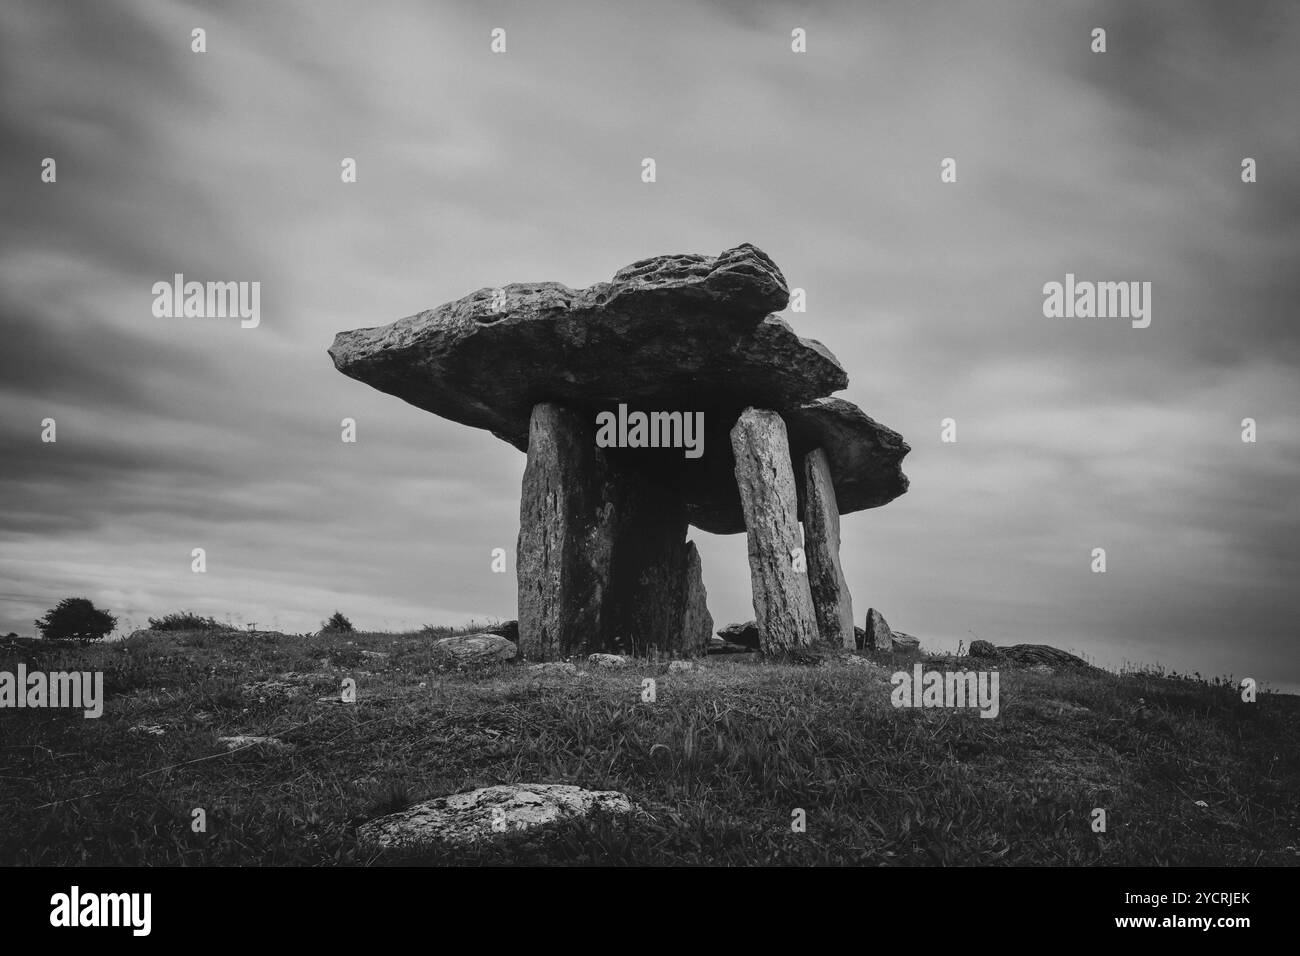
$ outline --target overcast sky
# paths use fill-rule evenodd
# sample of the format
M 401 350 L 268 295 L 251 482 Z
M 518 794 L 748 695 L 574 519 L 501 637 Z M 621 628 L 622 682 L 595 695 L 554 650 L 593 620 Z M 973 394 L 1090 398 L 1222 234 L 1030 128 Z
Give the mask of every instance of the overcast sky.
M 436 418 L 337 373 L 325 352 L 337 330 L 379 325 L 485 287 L 541 279 L 585 286 L 644 256 L 757 244 L 809 298 L 806 314 L 784 314 L 799 333 L 825 342 L 850 373 L 846 397 L 909 440 L 911 491 L 888 506 L 844 518 L 843 560 L 860 625 L 869 605 L 935 650 L 973 639 L 1054 644 L 1113 667 L 1131 661 L 1299 687 L 1300 365 L 1300 6 L 1293 3 L 753 3 L 597 3 L 33 2 L 0 5 L 0 630 L 33 634 L 32 620 L 65 596 L 84 595 L 118 615 L 122 632 L 177 608 L 289 631 L 312 630 L 337 607 L 365 630 L 515 616 L 513 562 L 524 455 L 488 434 Z M 261 322 L 153 317 L 151 285 L 178 272 L 193 280 L 261 281 Z M 1042 287 L 1070 272 L 1082 279 L 1151 281 L 1152 321 L 1044 318 Z M 753 618 L 743 537 L 696 533 L 716 625 Z M 490 573 L 492 548 L 510 552 L 510 574 Z M 358 443 L 340 441 L 342 417 L 357 419 Z M 792 28 L 807 29 L 807 54 L 790 52 Z M 940 420 L 955 418 L 958 442 L 940 443 Z M 358 182 L 340 182 L 342 158 L 357 159 Z M 492 28 L 506 29 L 507 53 L 489 52 Z M 1107 53 L 1090 52 L 1092 28 L 1107 29 Z M 957 183 L 939 182 L 944 157 L 957 159 Z M 207 574 L 191 573 L 192 548 L 207 550 Z M 1240 181 L 1245 156 L 1258 160 L 1258 183 Z M 40 182 L 43 158 L 57 159 L 57 183 Z M 1258 420 L 1258 442 L 1240 441 L 1244 417 Z M 641 182 L 642 158 L 656 159 L 658 182 Z M 1107 549 L 1107 573 L 1090 571 L 1094 547 Z M 206 29 L 207 53 L 190 52 L 193 28 Z M 57 443 L 39 440 L 45 417 L 57 420 Z

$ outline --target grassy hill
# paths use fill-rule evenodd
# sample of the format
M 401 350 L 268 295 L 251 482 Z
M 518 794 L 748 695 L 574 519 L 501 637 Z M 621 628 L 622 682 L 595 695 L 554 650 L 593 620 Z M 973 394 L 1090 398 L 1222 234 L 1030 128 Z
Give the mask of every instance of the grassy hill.
M 538 677 L 516 663 L 464 675 L 433 671 L 429 634 L 358 634 L 329 637 L 163 632 L 72 651 L 27 642 L 0 647 L 0 669 L 104 670 L 107 701 L 102 719 L 84 719 L 79 712 L 5 709 L 0 719 L 0 863 L 47 865 L 494 863 L 740 864 L 1297 865 L 1300 861 L 1300 697 L 1266 694 L 1247 705 L 1233 686 L 1153 675 L 1001 669 L 1001 715 L 982 720 L 975 711 L 894 709 L 888 675 L 914 660 L 883 654 L 873 666 L 770 664 L 712 658 L 681 674 L 649 661 L 624 670 Z M 546 832 L 505 835 L 479 847 L 378 854 L 357 849 L 356 826 L 376 816 L 455 790 L 515 781 L 565 783 L 624 792 L 644 811 L 633 818 L 573 822 Z M 217 737 L 275 735 L 289 747 L 227 750 Z M 358 682 L 356 704 L 318 701 L 337 694 L 346 676 Z M 657 679 L 657 702 L 640 701 L 644 677 Z M 1107 832 L 1093 833 L 1091 812 L 1107 810 Z M 790 829 L 794 809 L 806 810 L 806 833 Z M 207 833 L 191 831 L 194 809 L 206 813 Z

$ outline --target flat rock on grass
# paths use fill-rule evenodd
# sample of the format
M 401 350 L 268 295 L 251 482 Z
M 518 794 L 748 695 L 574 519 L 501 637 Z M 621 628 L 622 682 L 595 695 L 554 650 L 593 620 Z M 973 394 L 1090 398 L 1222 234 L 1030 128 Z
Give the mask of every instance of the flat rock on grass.
M 591 666 L 606 668 L 622 668 L 627 666 L 632 662 L 629 658 L 622 655 L 598 653 L 588 656 L 587 663 Z
M 441 638 L 433 643 L 434 658 L 444 666 L 464 667 L 479 666 L 509 661 L 517 655 L 516 645 L 504 637 L 495 634 L 479 633 Z
M 358 842 L 384 848 L 417 845 L 430 842 L 470 843 L 490 838 L 496 833 L 524 830 L 568 819 L 584 817 L 598 811 L 614 814 L 628 814 L 633 808 L 626 795 L 613 791 L 592 791 L 570 785 L 548 784 L 515 784 L 488 787 L 442 797 L 364 824 L 358 831 Z

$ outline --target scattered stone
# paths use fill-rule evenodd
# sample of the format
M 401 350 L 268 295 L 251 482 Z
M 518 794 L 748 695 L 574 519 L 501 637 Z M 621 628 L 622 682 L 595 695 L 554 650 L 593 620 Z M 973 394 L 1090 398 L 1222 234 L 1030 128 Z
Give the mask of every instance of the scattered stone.
M 577 671 L 576 665 L 570 662 L 564 661 L 556 661 L 533 664 L 528 667 L 529 671 L 536 674 L 553 674 L 576 675 Z
M 1019 665 L 1045 664 L 1054 668 L 1067 668 L 1092 669 L 1092 665 L 1078 656 L 1048 645 L 1032 644 L 1015 645 L 999 647 L 995 650 L 1005 659 Z
M 903 632 L 896 631 L 892 631 L 892 637 L 893 647 L 895 650 L 910 651 L 920 651 L 920 642 L 918 638 Z
M 694 662 L 682 660 L 673 660 L 668 663 L 667 668 L 668 672 L 681 672 L 695 670 Z
M 435 660 L 445 666 L 468 667 L 500 663 L 513 659 L 517 653 L 516 645 L 500 635 L 480 633 L 446 637 L 433 641 L 432 650 Z
M 764 654 L 773 654 L 797 647 L 809 647 L 818 639 L 818 631 L 806 571 L 795 568 L 794 555 L 801 546 L 798 523 L 796 486 L 789 454 L 788 434 L 780 414 L 751 406 L 740 415 L 730 435 L 735 462 L 735 477 L 744 514 L 754 606 Z
M 606 668 L 621 668 L 629 666 L 632 662 L 628 657 L 622 655 L 599 653 L 589 655 L 587 659 L 587 665 Z
M 366 823 L 357 830 L 358 842 L 382 848 L 414 846 L 430 842 L 470 843 L 492 838 L 495 833 L 519 831 L 602 812 L 620 815 L 631 813 L 633 806 L 626 796 L 614 791 L 592 791 L 574 786 L 554 784 L 514 784 L 488 787 L 442 797 Z
M 231 751 L 254 746 L 261 746 L 273 749 L 288 749 L 292 746 L 273 736 L 237 735 L 220 737 L 216 741 L 223 744 Z
M 726 643 L 740 646 L 747 650 L 759 650 L 761 643 L 761 635 L 757 624 L 754 620 L 749 622 L 729 624 L 717 632 L 717 637 Z
M 1044 665 L 1054 670 L 1060 668 L 1083 669 L 1094 669 L 1092 665 L 1078 656 L 1048 645 L 1034 644 L 1022 644 L 996 647 L 986 640 L 976 640 L 970 645 L 969 656 L 1005 662 L 1028 668 L 1038 665 Z
M 866 620 L 865 634 L 871 648 L 878 651 L 887 651 L 892 650 L 894 641 L 892 632 L 882 614 L 873 608 L 869 608 Z
M 367 650 L 363 650 L 359 652 L 363 656 L 374 659 L 383 660 L 387 659 L 392 655 L 388 652 L 383 652 Z
M 841 656 L 840 660 L 847 666 L 857 667 L 877 671 L 884 671 L 885 668 L 868 658 L 854 654 Z

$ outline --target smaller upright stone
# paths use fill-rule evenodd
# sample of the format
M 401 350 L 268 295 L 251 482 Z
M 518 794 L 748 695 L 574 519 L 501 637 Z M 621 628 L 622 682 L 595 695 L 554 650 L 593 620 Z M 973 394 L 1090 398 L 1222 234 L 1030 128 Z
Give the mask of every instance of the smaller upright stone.
M 803 463 L 805 490 L 802 518 L 809 587 L 822 642 L 836 648 L 855 649 L 855 641 L 851 596 L 840 564 L 840 517 L 826 453 L 820 447 L 805 454 Z
M 866 623 L 866 641 L 874 650 L 884 651 L 893 650 L 893 634 L 883 616 L 873 608 L 869 608 Z
M 686 548 L 683 616 L 681 626 L 681 646 L 684 653 L 691 654 L 705 654 L 712 632 L 712 618 L 707 608 L 707 595 L 702 576 L 702 562 L 694 541 L 687 541 Z

